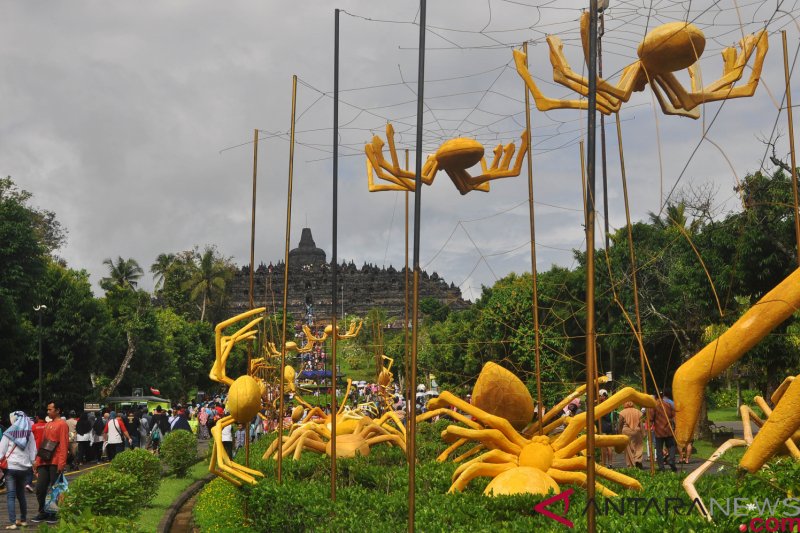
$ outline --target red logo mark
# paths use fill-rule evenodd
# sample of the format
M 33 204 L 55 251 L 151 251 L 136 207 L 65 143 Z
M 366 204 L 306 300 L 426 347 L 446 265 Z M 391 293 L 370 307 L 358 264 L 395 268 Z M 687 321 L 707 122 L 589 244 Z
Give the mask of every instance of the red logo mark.
M 569 499 L 570 495 L 574 493 L 574 489 L 571 488 L 566 491 L 556 495 L 541 502 L 534 507 L 535 511 L 570 528 L 574 527 L 573 522 L 567 519 L 566 515 L 569 509 L 570 501 Z M 564 508 L 563 515 L 557 515 L 547 509 L 548 506 L 560 500 L 564 500 Z

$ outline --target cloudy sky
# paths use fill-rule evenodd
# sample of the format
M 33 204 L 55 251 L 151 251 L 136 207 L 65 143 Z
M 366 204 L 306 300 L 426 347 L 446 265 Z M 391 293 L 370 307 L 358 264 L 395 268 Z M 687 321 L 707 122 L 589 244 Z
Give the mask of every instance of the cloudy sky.
M 393 122 L 399 149 L 413 148 L 416 117 L 418 10 L 416 2 L 350 1 L 255 2 L 249 1 L 51 2 L 30 0 L 5 2 L 0 27 L 0 172 L 35 195 L 35 205 L 54 211 L 70 235 L 59 253 L 72 267 L 89 271 L 96 288 L 106 257 L 133 257 L 148 271 L 157 254 L 213 245 L 241 266 L 249 261 L 253 129 L 260 129 L 256 259 L 265 262 L 282 260 L 284 245 L 292 75 L 299 76 L 291 242 L 296 247 L 302 226 L 311 227 L 318 246 L 330 253 L 334 7 L 341 7 L 340 199 L 339 258 L 395 267 L 403 263 L 403 196 L 397 192 L 368 193 L 363 145 Z M 777 115 L 784 84 L 780 29 L 788 31 L 790 62 L 798 49 L 797 4 L 783 1 L 632 2 L 611 0 L 604 39 L 604 73 L 615 83 L 622 68 L 636 59 L 636 45 L 655 25 L 676 20 L 691 20 L 707 34 L 701 69 L 706 86 L 721 74 L 721 50 L 767 25 L 770 49 L 755 97 L 705 105 L 700 121 L 662 115 L 649 89 L 635 95 L 620 113 L 633 218 L 642 219 L 659 210 L 671 191 L 710 188 L 719 216 L 736 207 L 735 180 L 762 167 L 766 139 L 777 138 L 777 154 L 788 161 L 786 114 Z M 518 140 L 525 124 L 522 82 L 513 68 L 512 47 L 528 40 L 531 71 L 549 97 L 574 98 L 574 93 L 553 83 L 545 35 L 559 34 L 574 70 L 584 71 L 577 25 L 583 2 L 529 0 L 444 0 L 429 2 L 425 78 L 425 153 L 433 152 L 444 139 L 461 136 L 475 137 L 489 147 Z M 530 271 L 526 175 L 492 182 L 490 193 L 474 192 L 462 197 L 443 172 L 422 194 L 421 265 L 460 285 L 468 299 L 506 273 Z M 538 268 L 572 264 L 572 249 L 584 247 L 578 140 L 585 134 L 585 113 L 567 110 L 544 113 L 532 109 Z M 616 133 L 612 121 L 608 130 L 610 224 L 614 229 L 624 224 Z M 794 76 L 794 103 L 800 101 L 800 77 Z M 149 271 L 141 286 L 153 288 Z

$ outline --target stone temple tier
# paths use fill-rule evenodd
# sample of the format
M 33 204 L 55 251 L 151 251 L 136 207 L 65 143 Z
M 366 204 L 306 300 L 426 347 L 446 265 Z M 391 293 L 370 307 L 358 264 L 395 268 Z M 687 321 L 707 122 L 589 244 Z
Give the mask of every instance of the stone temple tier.
M 404 309 L 404 299 L 403 290 L 405 279 L 404 269 L 397 270 L 391 266 L 387 268 L 366 264 L 358 268 L 351 262 L 338 265 L 337 319 L 342 319 L 342 303 L 346 315 L 366 316 L 370 309 L 380 308 L 386 311 L 389 318 L 399 319 L 401 325 Z M 310 228 L 303 228 L 299 246 L 289 252 L 289 289 L 287 299 L 288 312 L 296 319 L 301 319 L 307 315 L 310 308 L 318 322 L 326 323 L 330 321 L 331 313 L 332 287 L 331 273 L 333 265 L 327 262 L 325 251 L 316 247 Z M 266 306 L 271 313 L 282 306 L 284 262 L 273 265 L 259 264 L 254 275 L 254 296 L 256 306 Z M 460 289 L 453 284 L 449 284 L 435 273 L 422 272 L 420 276 L 420 299 L 432 298 L 454 310 L 467 309 L 470 304 L 462 298 Z M 249 266 L 240 268 L 231 284 L 230 298 L 226 313 L 232 316 L 249 308 Z M 412 283 L 412 272 L 408 284 Z

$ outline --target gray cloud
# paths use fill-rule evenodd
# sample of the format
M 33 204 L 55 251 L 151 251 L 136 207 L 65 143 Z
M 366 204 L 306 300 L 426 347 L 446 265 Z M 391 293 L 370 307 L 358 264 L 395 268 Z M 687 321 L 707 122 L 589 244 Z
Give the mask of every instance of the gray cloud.
M 0 59 L 5 71 L 0 83 L 0 171 L 34 194 L 37 205 L 54 211 L 69 230 L 69 241 L 60 253 L 74 268 L 87 268 L 95 285 L 104 274 L 104 257 L 133 256 L 147 269 L 157 255 L 212 243 L 241 265 L 249 260 L 251 145 L 222 150 L 252 140 L 253 128 L 261 128 L 256 257 L 265 262 L 283 259 L 291 75 L 300 76 L 293 212 L 292 247 L 306 224 L 330 257 L 333 8 L 324 1 L 289 3 L 174 1 L 144 3 L 48 2 L 33 0 L 6 4 L 0 27 Z M 505 1 L 450 1 L 429 4 L 426 67 L 425 151 L 432 151 L 446 138 L 469 134 L 488 146 L 517 140 L 524 126 L 522 83 L 512 68 L 509 44 L 532 38 L 530 65 L 548 96 L 575 97 L 552 82 L 545 33 L 561 34 L 573 68 L 582 70 L 577 19 L 581 2 L 565 2 L 536 9 Z M 414 146 L 418 27 L 414 3 L 343 1 L 340 8 L 373 21 L 342 14 L 340 194 L 339 257 L 360 263 L 403 264 L 403 201 L 399 194 L 367 192 L 362 145 L 393 120 L 400 149 Z M 721 212 L 737 205 L 732 190 L 736 177 L 758 169 L 765 149 L 757 138 L 770 136 L 777 111 L 770 94 L 779 100 L 784 90 L 780 37 L 773 33 L 760 87 L 753 98 L 727 102 L 711 126 L 720 104 L 706 105 L 701 122 L 654 113 L 650 91 L 635 95 L 621 113 L 633 218 L 638 220 L 659 209 L 662 195 L 674 187 L 713 183 Z M 525 174 L 493 183 L 491 194 L 474 192 L 462 197 L 443 173 L 422 194 L 422 263 L 473 296 L 497 276 L 530 270 L 527 208 L 518 205 L 528 196 Z M 585 115 L 572 111 L 532 111 L 539 269 L 573 263 L 571 249 L 583 246 L 580 165 L 577 142 L 585 128 Z M 709 40 L 701 64 L 707 84 L 721 72 L 720 50 L 773 16 L 774 2 L 741 7 L 741 27 L 731 1 L 691 6 L 689 17 L 704 29 Z M 650 14 L 626 2 L 613 2 L 608 14 L 604 69 L 613 74 L 635 59 L 635 44 L 656 24 L 688 17 L 682 3 L 662 3 Z M 610 120 L 608 142 L 612 228 L 624 225 L 616 136 Z M 770 32 L 786 27 L 796 42 L 798 28 L 785 14 L 771 19 Z M 788 153 L 785 134 L 778 143 L 778 154 Z M 702 139 L 703 127 L 722 150 Z

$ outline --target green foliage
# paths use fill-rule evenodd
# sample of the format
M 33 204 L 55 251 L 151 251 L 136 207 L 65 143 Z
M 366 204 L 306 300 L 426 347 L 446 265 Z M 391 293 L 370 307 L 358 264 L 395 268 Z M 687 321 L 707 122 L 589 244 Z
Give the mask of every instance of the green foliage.
M 197 439 L 191 432 L 184 430 L 177 430 L 169 432 L 163 441 L 160 447 L 160 457 L 162 462 L 168 467 L 170 472 L 178 477 L 184 477 L 189 468 L 196 462 L 197 452 Z
M 145 493 L 145 503 L 149 502 L 155 495 L 160 484 L 162 471 L 160 462 L 154 455 L 143 449 L 137 448 L 117 454 L 111 464 L 112 468 L 124 473 L 135 476 L 141 484 Z
M 94 515 L 111 516 L 118 516 L 123 509 L 126 518 L 133 520 L 140 514 L 145 495 L 144 489 L 141 482 L 135 475 L 122 472 L 114 468 L 99 468 L 79 477 L 71 482 L 60 510 L 65 517 L 78 517 L 87 509 Z
M 86 533 L 115 533 L 119 531 L 124 531 L 134 533 L 144 533 L 144 530 L 138 527 L 134 522 L 127 518 L 116 516 L 95 516 L 88 510 L 86 510 L 77 517 L 65 517 L 56 524 L 58 525 L 49 527 L 46 531 L 60 533 L 71 533 L 76 531 L 80 531 Z
M 61 520 L 54 526 L 49 527 L 47 531 L 53 533 L 73 533 L 79 531 L 83 533 L 116 533 L 122 531 L 133 533 L 145 533 L 145 531 L 139 527 L 129 517 L 115 516 L 105 516 L 92 514 L 90 510 L 85 509 L 79 515 L 69 516 L 63 516 Z
M 335 503 L 330 500 L 329 457 L 305 452 L 299 461 L 287 460 L 283 463 L 283 485 L 276 484 L 275 461 L 254 460 L 252 465 L 266 474 L 256 486 L 236 489 L 223 480 L 215 480 L 202 491 L 194 511 L 196 524 L 202 532 L 248 529 L 255 531 L 359 531 L 365 528 L 399 533 L 407 530 L 407 468 L 402 450 L 378 444 L 368 456 L 337 461 L 337 498 Z M 439 434 L 447 422 L 419 425 L 415 525 L 417 531 L 475 532 L 480 531 L 563 531 L 563 526 L 535 512 L 534 508 L 546 496 L 526 495 L 488 497 L 481 494 L 488 481 L 485 477 L 473 479 L 463 493 L 447 494 L 452 474 L 457 466 L 454 462 L 438 463 L 433 458 L 446 447 Z M 597 531 L 733 531 L 751 518 L 768 516 L 758 510 L 743 510 L 744 516 L 727 515 L 717 511 L 712 525 L 690 503 L 681 485 L 685 473 L 661 473 L 654 476 L 637 469 L 623 469 L 623 473 L 639 480 L 645 492 L 622 490 L 611 482 L 609 487 L 619 492 L 619 498 L 609 500 L 597 495 Z M 721 470 L 701 477 L 698 488 L 707 505 L 711 497 L 722 503 L 739 497 L 762 506 L 765 499 L 775 502 L 800 493 L 800 463 L 788 458 L 771 461 L 756 475 L 741 474 L 736 467 L 743 450 L 733 450 L 720 458 Z M 587 496 L 584 487 L 574 487 L 566 517 L 574 523 L 574 531 L 586 531 Z M 255 442 L 251 457 L 259 457 L 273 438 L 268 437 Z M 244 506 L 260 511 L 250 514 L 249 528 L 244 528 Z M 645 499 L 634 512 L 633 498 Z M 615 510 L 624 501 L 626 506 L 623 514 Z M 553 511 L 559 514 L 562 508 L 556 505 Z
M 736 389 L 732 389 L 722 388 L 709 394 L 709 401 L 710 407 L 718 409 L 727 408 L 737 408 L 737 393 Z M 743 404 L 748 405 L 755 409 L 755 405 L 753 400 L 755 396 L 760 395 L 760 391 L 747 389 L 741 391 Z

